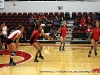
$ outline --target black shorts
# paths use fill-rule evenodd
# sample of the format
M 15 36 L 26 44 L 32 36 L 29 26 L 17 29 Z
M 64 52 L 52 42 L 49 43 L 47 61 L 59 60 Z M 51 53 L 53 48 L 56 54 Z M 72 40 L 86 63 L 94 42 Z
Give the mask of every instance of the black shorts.
M 9 39 L 7 39 L 6 42 L 8 44 L 10 44 L 14 42 L 13 40 Z
M 34 42 L 37 42 L 32 40 L 34 39 L 31 39 L 30 42 L 31 46 Z
M 0 34 L 0 38 L 1 40 L 1 36 Z
M 95 40 L 95 42 L 99 41 L 100 40 Z
M 30 41 L 31 46 L 34 42 L 35 41 L 30 40 Z
M 94 38 L 95 42 L 98 42 L 100 40 L 95 40 Z M 92 39 L 93 39 L 93 38 L 92 37 Z

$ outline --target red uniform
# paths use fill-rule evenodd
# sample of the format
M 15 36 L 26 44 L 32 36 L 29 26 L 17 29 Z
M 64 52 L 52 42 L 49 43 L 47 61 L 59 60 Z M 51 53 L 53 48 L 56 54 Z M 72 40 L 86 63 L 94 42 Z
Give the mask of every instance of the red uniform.
M 33 32 L 30 38 L 30 44 L 32 44 L 37 41 L 38 37 L 40 36 L 40 32 L 37 30 L 33 31 Z
M 91 19 L 87 19 L 87 24 L 92 24 L 92 20 Z
M 42 20 L 44 19 L 44 16 L 42 15 L 38 17 L 41 21 Z
M 87 28 L 85 31 L 85 33 L 91 32 L 93 30 L 91 28 Z
M 61 36 L 65 37 L 66 36 L 66 32 L 68 29 L 68 27 L 61 26 Z
M 100 32 L 100 28 L 94 28 L 93 30 L 93 34 L 92 39 L 96 40 L 97 42 L 99 40 Z
M 86 19 L 80 19 L 80 24 L 81 26 L 85 26 L 86 24 Z

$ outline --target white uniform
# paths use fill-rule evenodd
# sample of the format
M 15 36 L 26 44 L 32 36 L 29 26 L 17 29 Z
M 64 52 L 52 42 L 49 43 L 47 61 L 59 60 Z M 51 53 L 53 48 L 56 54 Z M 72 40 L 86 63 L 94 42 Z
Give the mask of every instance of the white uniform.
M 7 35 L 7 26 L 4 26 L 2 29 L 2 33 L 3 35 Z
M 8 36 L 8 39 L 14 40 L 13 41 L 17 38 L 18 34 L 21 34 L 21 31 L 19 30 L 17 30 L 13 32 Z

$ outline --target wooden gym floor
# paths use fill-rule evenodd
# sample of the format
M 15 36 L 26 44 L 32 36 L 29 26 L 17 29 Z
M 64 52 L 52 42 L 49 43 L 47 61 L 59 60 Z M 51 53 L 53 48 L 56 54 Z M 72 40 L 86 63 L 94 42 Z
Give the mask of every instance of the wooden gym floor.
M 90 58 L 87 57 L 88 52 L 90 47 L 90 44 L 82 44 L 78 45 L 66 44 L 65 49 L 65 51 L 59 51 L 59 45 L 57 44 L 43 44 L 42 43 L 43 47 L 42 53 L 45 59 L 44 60 L 40 59 L 39 58 L 39 62 L 34 62 L 34 57 L 36 50 L 36 49 L 31 46 L 27 46 L 23 45 L 19 46 L 19 51 L 17 53 L 15 58 L 14 59 L 15 62 L 16 60 L 17 66 L 8 66 L 9 58 L 9 50 L 7 50 L 3 51 L 4 55 L 2 56 L 0 56 L 0 75 L 81 75 L 79 74 L 84 75 L 100 75 L 100 46 L 98 46 L 98 54 L 99 55 L 95 56 L 93 51 L 92 54 Z

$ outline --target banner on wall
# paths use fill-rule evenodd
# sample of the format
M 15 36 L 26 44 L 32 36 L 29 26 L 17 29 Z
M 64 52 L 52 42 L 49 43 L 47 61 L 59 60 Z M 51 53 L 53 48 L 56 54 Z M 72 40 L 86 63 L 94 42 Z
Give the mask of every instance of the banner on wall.
M 0 8 L 4 8 L 4 0 L 0 0 Z

